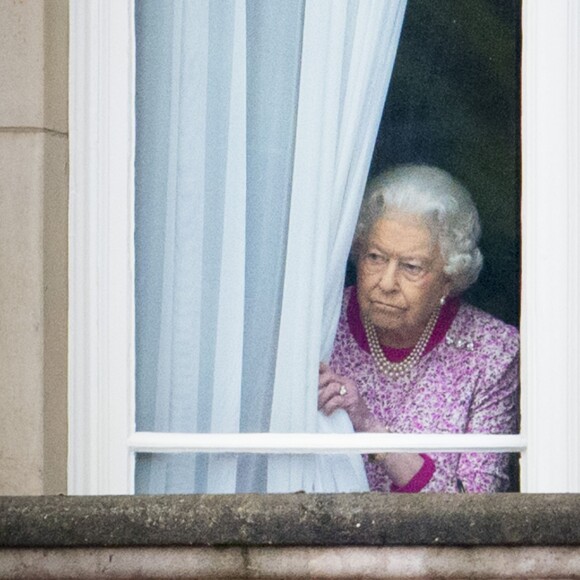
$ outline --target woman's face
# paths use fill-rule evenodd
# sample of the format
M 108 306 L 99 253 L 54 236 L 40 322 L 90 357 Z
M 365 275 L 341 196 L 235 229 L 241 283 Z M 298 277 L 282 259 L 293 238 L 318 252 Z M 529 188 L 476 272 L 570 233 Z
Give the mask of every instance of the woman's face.
M 449 293 L 450 283 L 443 271 L 444 264 L 438 245 L 424 221 L 416 216 L 404 214 L 395 214 L 377 221 L 371 231 L 367 246 L 360 255 L 357 267 L 357 294 L 361 313 L 369 318 L 376 328 L 379 339 L 382 344 L 400 348 L 413 346 L 418 340 L 432 313 L 439 304 L 441 298 Z

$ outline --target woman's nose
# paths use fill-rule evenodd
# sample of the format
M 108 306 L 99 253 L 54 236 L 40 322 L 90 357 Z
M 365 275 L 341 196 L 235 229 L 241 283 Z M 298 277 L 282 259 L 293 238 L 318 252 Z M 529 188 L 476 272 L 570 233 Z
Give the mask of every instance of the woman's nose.
M 394 261 L 391 261 L 386 267 L 383 271 L 382 275 L 379 281 L 379 286 L 383 291 L 388 292 L 398 288 L 397 265 Z

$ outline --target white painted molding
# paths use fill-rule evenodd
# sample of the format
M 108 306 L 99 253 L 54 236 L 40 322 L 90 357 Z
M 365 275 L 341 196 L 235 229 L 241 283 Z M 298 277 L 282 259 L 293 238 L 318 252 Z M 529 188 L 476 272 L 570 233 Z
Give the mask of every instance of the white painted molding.
M 132 431 L 134 366 L 133 357 L 133 169 L 133 8 L 131 0 L 70 0 L 70 162 L 69 251 L 69 494 L 126 493 L 132 490 L 132 469 L 126 440 Z
M 579 278 L 580 256 L 579 236 L 580 216 L 578 199 L 580 182 L 578 173 L 579 163 L 579 50 L 580 10 L 577 0 L 538 0 L 523 2 L 523 257 L 522 338 L 523 432 L 530 444 L 523 457 L 523 490 L 531 492 L 580 492 L 580 375 Z

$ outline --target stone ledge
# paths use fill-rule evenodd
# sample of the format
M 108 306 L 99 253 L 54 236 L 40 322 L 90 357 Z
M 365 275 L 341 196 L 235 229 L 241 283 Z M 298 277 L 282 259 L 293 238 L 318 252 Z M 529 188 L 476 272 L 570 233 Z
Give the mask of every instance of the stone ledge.
M 220 547 L 180 547 L 72 548 L 50 549 L 28 548 L 0 549 L 0 574 L 3 579 L 88 579 L 116 578 L 126 580 L 130 578 L 153 579 L 238 580 L 242 579 L 261 580 L 335 580 L 348 579 L 383 580 L 389 578 L 400 580 L 422 580 L 433 578 L 462 580 L 519 579 L 533 580 L 580 578 L 580 547 L 358 547 Z
M 402 495 L 362 494 L 131 496 L 72 497 L 58 496 L 0 498 L 0 548 L 30 548 L 196 546 L 556 546 L 580 546 L 580 495 L 536 495 L 514 494 L 480 495 Z

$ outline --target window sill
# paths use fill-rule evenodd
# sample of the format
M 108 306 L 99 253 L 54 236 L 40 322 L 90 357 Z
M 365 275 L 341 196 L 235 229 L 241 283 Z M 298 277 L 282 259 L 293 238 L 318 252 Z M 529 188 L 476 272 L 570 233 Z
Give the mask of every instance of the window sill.
M 252 495 L 124 496 L 67 497 L 57 496 L 0 498 L 0 548 L 29 548 L 202 546 L 547 546 L 580 546 L 580 495 L 571 494 L 529 495 L 522 494 L 462 495 L 294 494 L 290 495 Z
M 194 496 L 0 497 L 0 568 L 3 577 L 18 578 L 216 578 L 288 579 L 396 578 L 417 579 L 429 577 L 464 578 L 580 578 L 580 495 L 526 495 L 512 494 L 476 496 L 348 494 L 342 495 Z

